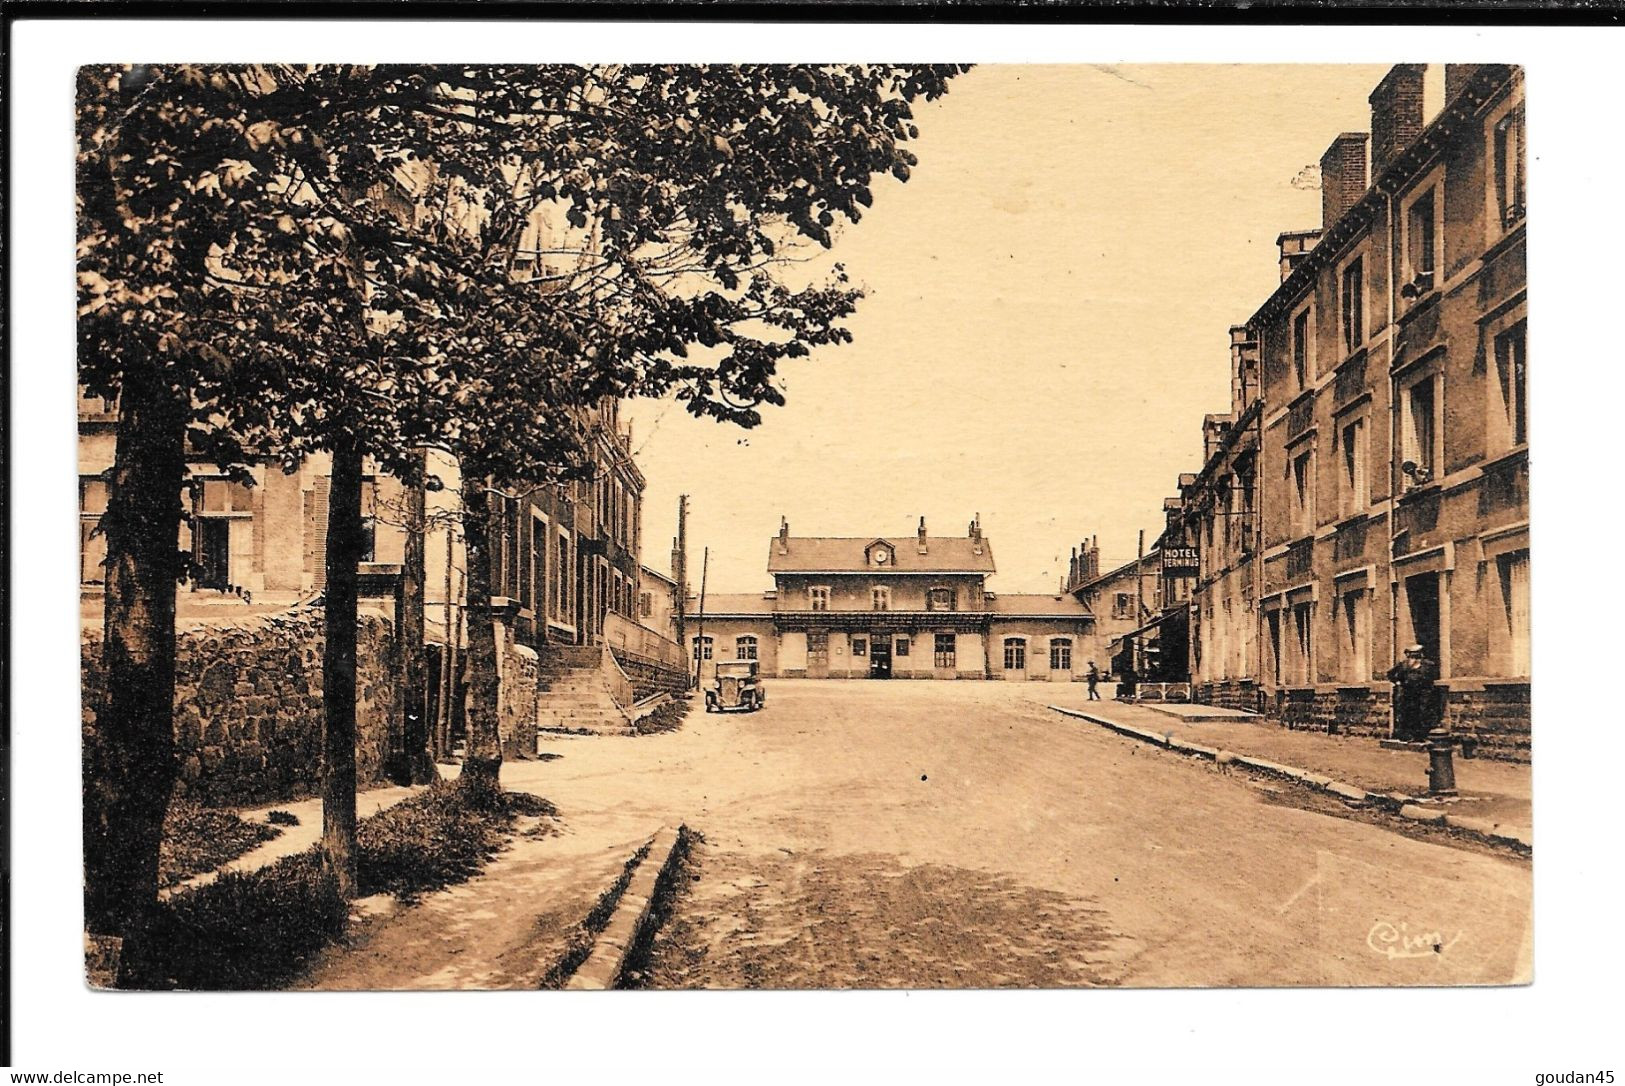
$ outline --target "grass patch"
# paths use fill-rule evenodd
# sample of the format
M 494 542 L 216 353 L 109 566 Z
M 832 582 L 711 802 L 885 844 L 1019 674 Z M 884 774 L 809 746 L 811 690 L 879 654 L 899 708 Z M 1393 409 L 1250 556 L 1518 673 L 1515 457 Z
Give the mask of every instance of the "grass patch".
M 350 911 L 322 870 L 319 848 L 313 847 L 251 873 L 228 873 L 203 887 L 176 894 L 160 905 L 144 949 L 129 962 L 121 987 L 142 989 L 259 990 L 283 987 L 300 974 L 317 952 L 343 936 Z M 468 880 L 504 847 L 517 815 L 554 815 L 552 804 L 531 795 L 494 790 L 473 793 L 441 781 L 409 799 L 363 820 L 358 827 L 358 883 L 362 896 L 388 892 L 407 902 L 426 892 Z
M 568 937 L 565 953 L 552 965 L 539 983 L 539 988 L 546 990 L 561 989 L 591 954 L 596 938 L 607 926 L 637 867 L 649 853 L 652 842 L 642 845 L 626 862 L 617 878 L 600 896 L 594 906 Z
M 248 822 L 230 811 L 212 809 L 182 801 L 171 805 L 165 816 L 159 858 L 159 884 L 161 888 L 173 887 L 197 875 L 214 870 L 280 834 L 282 830 L 270 825 Z
M 296 826 L 300 824 L 298 817 L 291 812 L 285 810 L 277 809 L 267 812 L 267 822 L 273 825 L 286 826 Z
M 674 697 L 634 723 L 633 728 L 636 735 L 646 735 L 674 731 L 681 727 L 684 720 L 693 707 L 692 699 L 684 697 Z

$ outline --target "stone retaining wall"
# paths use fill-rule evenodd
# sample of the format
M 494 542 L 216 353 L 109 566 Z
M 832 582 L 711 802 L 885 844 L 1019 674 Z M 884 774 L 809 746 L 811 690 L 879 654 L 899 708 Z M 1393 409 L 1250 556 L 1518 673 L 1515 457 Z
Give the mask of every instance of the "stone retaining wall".
M 621 650 L 612 646 L 611 651 L 616 661 L 632 684 L 635 698 L 640 701 L 657 693 L 681 694 L 687 689 L 688 676 L 681 670 L 643 656 Z
M 313 608 L 187 626 L 177 632 L 175 719 L 177 794 L 214 806 L 252 805 L 311 795 L 319 789 L 323 719 L 322 690 L 323 612 Z M 363 614 L 359 623 L 357 659 L 357 780 L 361 787 L 381 782 L 396 735 L 394 656 L 391 623 L 382 616 Z M 82 726 L 88 742 L 105 696 L 101 628 L 90 627 L 82 635 Z
M 499 694 L 499 728 L 504 759 L 530 759 L 536 756 L 538 684 L 538 658 L 535 651 L 523 645 L 510 644 L 505 649 Z

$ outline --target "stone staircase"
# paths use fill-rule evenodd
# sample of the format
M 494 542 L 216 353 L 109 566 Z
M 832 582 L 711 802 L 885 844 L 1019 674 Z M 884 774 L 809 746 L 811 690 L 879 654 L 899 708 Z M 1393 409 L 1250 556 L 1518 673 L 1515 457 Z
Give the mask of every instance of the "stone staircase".
M 537 732 L 604 735 L 630 735 L 633 730 L 627 714 L 617 702 L 614 691 L 626 683 L 606 649 L 597 646 L 579 647 L 546 647 L 541 651 L 538 669 Z

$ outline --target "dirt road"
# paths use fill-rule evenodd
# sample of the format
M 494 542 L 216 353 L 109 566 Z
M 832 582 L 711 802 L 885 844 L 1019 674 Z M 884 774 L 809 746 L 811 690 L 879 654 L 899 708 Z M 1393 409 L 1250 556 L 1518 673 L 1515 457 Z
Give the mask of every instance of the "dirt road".
M 1406 837 L 1382 827 L 1294 808 L 1271 786 L 1069 722 L 1043 707 L 1054 688 L 1000 683 L 772 681 L 765 712 L 731 717 L 693 713 L 680 732 L 640 738 L 559 740 L 560 759 L 505 766 L 504 781 L 555 801 L 572 833 L 625 838 L 677 819 L 704 833 L 691 880 L 657 946 L 650 983 L 668 987 L 1495 984 L 1528 977 L 1531 870 L 1529 862 Z

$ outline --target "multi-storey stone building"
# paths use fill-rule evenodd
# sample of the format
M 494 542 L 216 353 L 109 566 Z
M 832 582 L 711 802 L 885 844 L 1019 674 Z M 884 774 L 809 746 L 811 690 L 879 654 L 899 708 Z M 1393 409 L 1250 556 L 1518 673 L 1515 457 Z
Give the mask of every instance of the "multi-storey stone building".
M 962 537 L 928 536 L 923 518 L 915 537 L 791 537 L 787 521 L 769 547 L 768 568 L 776 588 L 759 594 L 711 594 L 694 604 L 687 628 L 701 677 L 717 659 L 757 659 L 764 674 L 788 677 L 839 678 L 985 679 L 1065 681 L 1083 677 L 1087 664 L 1079 649 L 1090 637 L 1094 619 L 1088 608 L 1066 594 L 1002 594 L 988 590 L 986 580 L 996 572 L 992 549 L 976 519 Z
M 493 606 L 521 645 L 592 645 L 606 643 L 606 630 L 617 622 L 638 623 L 643 476 L 630 456 L 630 435 L 619 419 L 618 402 L 611 400 L 583 415 L 593 462 L 592 478 L 576 483 L 492 495 L 491 567 Z M 285 606 L 318 593 L 324 585 L 330 465 L 327 456 L 311 456 L 290 474 L 267 464 L 251 467 L 252 485 L 232 481 L 209 463 L 189 464 L 181 544 L 193 557 L 193 574 L 181 588 L 182 613 L 256 606 Z M 113 406 L 92 398 L 79 402 L 81 593 L 89 602 L 99 598 L 104 581 L 105 541 L 95 529 L 105 508 L 117 420 Z M 449 486 L 424 498 L 430 514 L 425 537 L 425 595 L 432 638 L 443 636 L 445 602 L 460 616 L 464 593 L 461 536 L 453 528 L 458 478 L 454 461 L 431 453 L 430 472 Z M 364 476 L 362 509 L 365 536 L 362 574 L 398 574 L 405 553 L 406 517 L 403 484 L 382 472 Z
M 1253 703 L 1291 725 L 1384 734 L 1390 729 L 1388 669 L 1406 645 L 1418 642 L 1439 665 L 1438 711 L 1449 727 L 1502 754 L 1526 757 L 1529 743 L 1529 554 L 1523 75 L 1503 65 L 1447 65 L 1444 103 L 1437 117 L 1424 126 L 1422 65 L 1398 65 L 1373 90 L 1371 133 L 1342 133 L 1322 157 L 1323 230 L 1281 236 L 1282 284 L 1244 326 L 1232 330 L 1232 411 L 1208 420 L 1207 464 L 1183 492 L 1185 514 L 1203 541 L 1192 658 L 1199 694 L 1217 702 Z
M 1259 703 L 1257 639 L 1258 629 L 1256 558 L 1258 547 L 1258 445 L 1262 415 L 1257 352 L 1245 326 L 1230 330 L 1231 412 L 1206 415 L 1203 424 L 1204 466 L 1200 472 L 1181 479 L 1181 516 L 1197 548 L 1197 573 L 1190 604 L 1190 672 L 1195 694 L 1202 701 L 1231 708 L 1256 709 Z M 1293 270 L 1283 255 L 1283 277 Z

